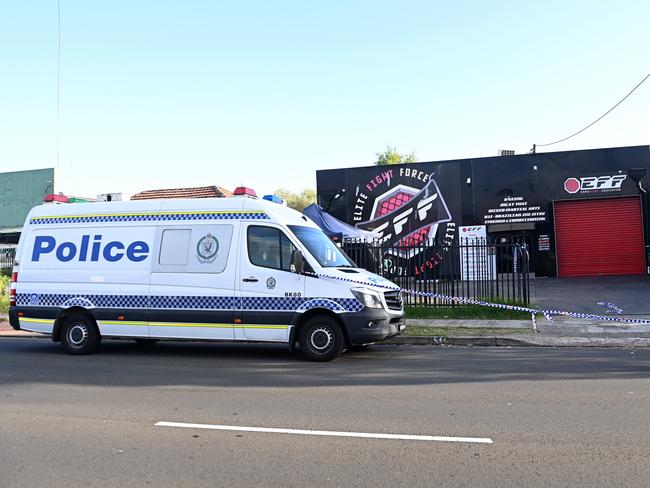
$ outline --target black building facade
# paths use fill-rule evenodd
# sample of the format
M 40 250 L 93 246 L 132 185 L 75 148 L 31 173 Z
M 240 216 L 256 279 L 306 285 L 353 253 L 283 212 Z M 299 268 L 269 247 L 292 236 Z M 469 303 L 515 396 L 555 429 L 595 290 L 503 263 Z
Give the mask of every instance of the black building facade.
M 489 239 L 523 235 L 530 251 L 532 267 L 537 276 L 578 276 L 608 274 L 642 274 L 647 272 L 648 214 L 644 189 L 650 187 L 650 146 L 629 147 L 502 156 L 384 166 L 371 166 L 317 171 L 317 202 L 329 213 L 352 225 L 379 233 L 383 240 L 391 242 L 424 242 L 428 239 L 456 239 L 462 226 L 486 225 Z

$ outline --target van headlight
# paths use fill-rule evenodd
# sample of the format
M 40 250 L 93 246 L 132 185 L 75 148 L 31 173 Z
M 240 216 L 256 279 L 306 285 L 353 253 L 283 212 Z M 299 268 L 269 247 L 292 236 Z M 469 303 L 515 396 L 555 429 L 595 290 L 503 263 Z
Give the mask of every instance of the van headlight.
M 367 288 L 351 288 L 351 291 L 356 298 L 367 308 L 384 308 L 380 297 L 378 293 L 374 291 Z

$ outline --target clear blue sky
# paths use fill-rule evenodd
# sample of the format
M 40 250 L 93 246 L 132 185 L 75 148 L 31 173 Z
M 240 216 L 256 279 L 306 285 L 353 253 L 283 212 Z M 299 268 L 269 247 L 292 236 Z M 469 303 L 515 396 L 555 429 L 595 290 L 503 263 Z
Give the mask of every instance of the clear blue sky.
M 315 186 L 315 170 L 369 164 L 388 142 L 403 152 L 414 150 L 421 161 L 495 155 L 500 147 L 525 153 L 533 143 L 545 143 L 572 133 L 601 115 L 650 71 L 650 1 L 451 2 L 413 1 L 316 2 L 218 1 L 121 1 L 99 2 L 61 0 L 62 50 L 59 191 L 90 196 L 106 192 L 134 192 L 152 188 L 217 184 L 231 189 L 242 182 L 265 194 L 281 186 L 294 190 Z M 4 2 L 0 21 L 0 172 L 54 166 L 56 158 L 56 83 L 57 17 L 56 0 Z M 563 150 L 650 143 L 650 79 L 612 114 L 585 133 L 552 149 Z

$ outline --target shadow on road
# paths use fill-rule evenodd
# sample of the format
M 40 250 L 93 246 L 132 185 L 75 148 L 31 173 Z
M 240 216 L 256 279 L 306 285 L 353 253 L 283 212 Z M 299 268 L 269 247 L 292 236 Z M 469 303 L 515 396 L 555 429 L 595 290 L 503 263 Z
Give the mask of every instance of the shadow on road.
M 359 385 L 418 385 L 463 382 L 488 382 L 522 380 L 594 379 L 609 378 L 646 378 L 650 376 L 650 349 L 580 348 L 492 348 L 393 346 L 373 346 L 368 351 L 349 353 L 330 363 L 315 363 L 304 361 L 299 354 L 289 352 L 285 346 L 269 345 L 165 342 L 143 347 L 128 341 L 105 341 L 99 353 L 88 356 L 72 356 L 64 354 L 59 345 L 46 340 L 32 339 L 0 339 L 0 384 L 17 383 L 46 383 L 107 386 L 134 386 L 190 385 L 212 387 L 313 387 Z

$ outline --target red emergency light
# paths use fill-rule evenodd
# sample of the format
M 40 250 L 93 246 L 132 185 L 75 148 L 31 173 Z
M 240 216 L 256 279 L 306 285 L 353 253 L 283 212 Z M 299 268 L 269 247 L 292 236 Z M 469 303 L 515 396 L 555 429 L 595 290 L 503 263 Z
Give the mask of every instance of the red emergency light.
M 47 194 L 43 199 L 44 204 L 45 203 L 69 203 L 69 201 L 67 197 L 63 195 L 51 194 Z
M 17 292 L 16 286 L 18 279 L 18 272 L 14 271 L 12 272 L 10 288 L 9 302 L 9 306 L 15 307 L 16 306 L 16 302 Z
M 240 186 L 235 189 L 233 193 L 236 196 L 245 196 L 253 198 L 257 198 L 257 195 L 255 191 L 251 188 Z

